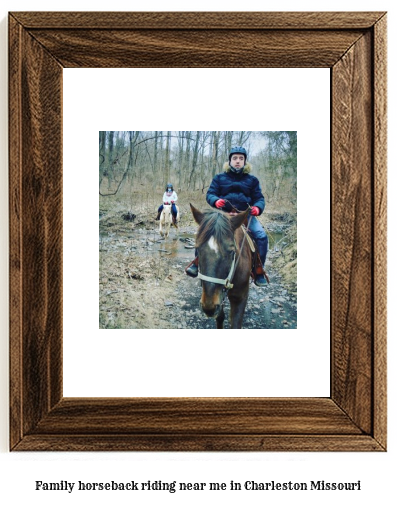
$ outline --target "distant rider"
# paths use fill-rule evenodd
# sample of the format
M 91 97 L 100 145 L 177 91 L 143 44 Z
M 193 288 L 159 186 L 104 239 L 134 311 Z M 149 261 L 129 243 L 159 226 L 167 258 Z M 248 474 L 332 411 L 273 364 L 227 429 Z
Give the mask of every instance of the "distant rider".
M 177 193 L 174 191 L 172 183 L 167 183 L 164 194 L 163 195 L 163 203 L 158 209 L 158 214 L 155 220 L 159 220 L 160 218 L 161 213 L 164 207 L 164 205 L 171 205 L 171 209 L 173 218 L 173 222 L 176 223 L 177 219 L 177 216 L 178 212 L 175 203 L 177 202 L 178 198 Z

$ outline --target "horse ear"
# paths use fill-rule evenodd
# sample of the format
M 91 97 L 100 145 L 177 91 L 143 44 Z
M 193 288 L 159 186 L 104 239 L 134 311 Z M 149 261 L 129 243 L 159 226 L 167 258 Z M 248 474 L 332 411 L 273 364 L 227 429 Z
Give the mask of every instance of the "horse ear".
M 248 217 L 250 212 L 250 208 L 246 208 L 248 209 L 243 212 L 239 213 L 238 215 L 232 216 L 230 218 L 233 230 L 237 230 L 244 222 Z
M 200 224 L 203 219 L 204 215 L 201 211 L 196 208 L 190 203 L 191 210 L 194 218 L 198 225 L 199 224 Z

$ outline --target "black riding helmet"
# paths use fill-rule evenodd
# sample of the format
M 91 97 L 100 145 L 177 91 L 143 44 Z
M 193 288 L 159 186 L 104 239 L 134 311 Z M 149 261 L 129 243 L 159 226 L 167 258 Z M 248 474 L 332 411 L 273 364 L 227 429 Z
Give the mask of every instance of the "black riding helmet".
M 247 152 L 245 148 L 238 146 L 237 147 L 231 148 L 229 155 L 229 164 L 233 154 L 243 154 L 245 158 L 245 163 L 247 159 Z
M 166 187 L 165 188 L 166 191 L 170 189 L 172 191 L 174 190 L 173 187 L 172 183 L 167 183 Z

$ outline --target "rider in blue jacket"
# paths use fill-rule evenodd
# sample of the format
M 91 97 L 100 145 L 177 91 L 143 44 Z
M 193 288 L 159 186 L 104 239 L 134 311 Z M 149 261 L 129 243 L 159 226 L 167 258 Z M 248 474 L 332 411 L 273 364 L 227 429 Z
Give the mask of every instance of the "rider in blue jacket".
M 265 206 L 265 201 L 261 189 L 259 181 L 256 177 L 250 174 L 251 168 L 251 164 L 247 160 L 247 153 L 244 147 L 236 147 L 231 149 L 229 156 L 229 161 L 224 164 L 224 172 L 215 176 L 207 192 L 206 199 L 209 205 L 216 208 L 227 212 L 232 211 L 243 211 L 247 209 L 248 205 L 251 207 L 251 217 L 249 229 L 258 247 L 262 266 L 265 264 L 268 247 L 268 238 L 262 226 L 256 217 L 263 213 Z M 193 263 L 186 271 L 187 275 L 195 277 L 198 273 L 198 268 L 197 263 Z M 260 287 L 266 285 L 266 281 L 263 274 L 255 274 L 255 284 Z

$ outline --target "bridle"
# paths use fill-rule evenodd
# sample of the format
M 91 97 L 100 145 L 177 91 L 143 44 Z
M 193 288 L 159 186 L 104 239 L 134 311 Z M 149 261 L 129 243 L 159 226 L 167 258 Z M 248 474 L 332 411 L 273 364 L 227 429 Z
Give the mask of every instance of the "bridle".
M 199 279 L 224 286 L 224 291 L 225 293 L 229 290 L 233 288 L 233 284 L 232 281 L 239 261 L 244 244 L 246 238 L 246 234 L 244 232 L 244 236 L 240 246 L 240 252 L 236 260 L 236 256 L 237 244 L 234 238 L 234 245 L 235 247 L 233 259 L 229 272 L 226 278 L 222 279 L 213 277 L 210 277 L 199 272 L 198 277 Z M 248 229 L 252 216 L 250 216 L 247 226 L 247 230 Z
M 225 289 L 228 290 L 232 288 L 233 288 L 233 284 L 231 283 L 238 263 L 239 257 L 238 257 L 236 262 L 236 251 L 235 249 L 233 259 L 229 273 L 226 278 L 227 279 L 221 279 L 213 277 L 210 277 L 199 272 L 198 274 L 198 278 L 205 281 L 211 282 L 217 284 L 224 285 Z M 236 242 L 234 242 L 235 246 L 236 249 L 237 247 Z

